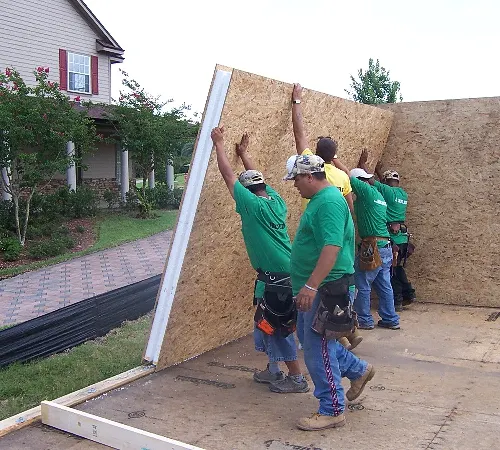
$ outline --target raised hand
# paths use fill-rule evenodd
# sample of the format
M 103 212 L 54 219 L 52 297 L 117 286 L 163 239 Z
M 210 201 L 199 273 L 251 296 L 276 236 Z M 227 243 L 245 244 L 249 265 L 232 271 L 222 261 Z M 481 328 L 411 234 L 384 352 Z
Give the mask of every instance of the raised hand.
M 246 131 L 243 135 L 239 144 L 237 143 L 235 147 L 236 147 L 236 154 L 241 158 L 244 153 L 246 153 L 248 147 L 249 141 L 249 136 L 247 132 Z

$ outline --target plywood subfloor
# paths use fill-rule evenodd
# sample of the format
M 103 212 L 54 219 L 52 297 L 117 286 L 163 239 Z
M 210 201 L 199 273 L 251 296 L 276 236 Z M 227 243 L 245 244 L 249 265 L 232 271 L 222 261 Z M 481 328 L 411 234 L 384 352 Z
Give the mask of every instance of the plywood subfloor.
M 212 152 L 169 320 L 157 366 L 160 369 L 180 362 L 248 334 L 253 328 L 253 290 L 255 274 L 249 263 L 240 230 L 240 220 L 235 211 L 234 203 L 218 170 L 215 153 Z M 294 235 L 300 215 L 300 198 L 292 183 L 283 181 L 286 159 L 296 153 L 291 120 L 291 99 L 292 85 L 233 69 L 230 85 L 222 113 L 221 123 L 226 129 L 226 150 L 237 174 L 244 169 L 236 159 L 233 147 L 245 131 L 250 134 L 249 151 L 258 168 L 263 172 L 267 182 L 283 196 L 289 209 L 288 224 L 290 236 Z M 356 164 L 362 149 L 366 147 L 372 150 L 370 163 L 374 166 L 384 148 L 392 120 L 391 112 L 313 91 L 305 91 L 303 100 L 305 124 L 311 147 L 314 148 L 318 136 L 331 136 L 338 141 L 340 154 L 344 162 L 351 166 Z
M 408 214 L 408 223 L 417 247 L 416 252 L 407 263 L 419 297 L 427 301 L 450 304 L 500 307 L 500 198 L 499 194 L 500 152 L 500 97 L 489 98 L 403 103 L 383 106 L 395 113 L 392 129 L 383 156 L 384 167 L 398 170 L 402 178 L 401 184 L 409 193 Z
M 497 449 L 500 441 L 500 405 L 497 398 L 500 387 L 500 321 L 485 321 L 490 315 L 499 310 L 420 304 L 402 313 L 402 331 L 378 330 L 364 332 L 365 339 L 357 354 L 375 364 L 378 372 L 363 394 L 347 413 L 348 424 L 342 429 L 305 433 L 294 428 L 294 419 L 315 410 L 317 404 L 312 393 L 287 395 L 271 394 L 266 387 L 253 382 L 250 370 L 265 366 L 265 359 L 253 350 L 251 337 L 247 337 L 175 367 L 168 368 L 78 407 L 84 411 L 211 450 L 294 450 L 332 450 L 340 448 L 358 448 L 396 450 L 439 449 Z M 0 440 L 0 447 L 12 450 L 38 449 L 97 449 L 102 447 L 42 426 L 33 426 L 11 434 Z

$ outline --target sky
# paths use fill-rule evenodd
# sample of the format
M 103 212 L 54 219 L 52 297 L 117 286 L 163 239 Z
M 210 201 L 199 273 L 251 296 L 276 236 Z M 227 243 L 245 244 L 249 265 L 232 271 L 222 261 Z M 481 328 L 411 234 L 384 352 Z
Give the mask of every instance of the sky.
M 391 80 L 399 80 L 404 101 L 413 101 L 496 96 L 500 96 L 500 28 L 497 23 L 500 16 L 500 2 L 493 0 L 423 0 L 416 2 L 389 0 L 372 1 L 368 0 L 255 0 L 248 2 L 221 0 L 203 1 L 147 0 L 85 0 L 90 8 L 125 51 L 125 62 L 113 65 L 112 92 L 116 99 L 120 88 L 120 68 L 126 71 L 150 93 L 165 99 L 174 99 L 176 105 L 184 103 L 191 105 L 193 111 L 203 111 L 215 65 L 220 64 L 291 83 L 298 82 L 305 87 L 347 99 L 351 75 L 356 75 L 359 68 L 367 69 L 369 58 L 377 59 L 390 73 Z

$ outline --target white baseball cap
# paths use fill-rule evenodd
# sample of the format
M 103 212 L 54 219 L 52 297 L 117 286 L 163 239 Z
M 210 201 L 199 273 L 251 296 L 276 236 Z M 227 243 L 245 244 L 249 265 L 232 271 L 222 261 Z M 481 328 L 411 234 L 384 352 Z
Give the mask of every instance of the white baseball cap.
M 350 171 L 350 177 L 354 178 L 358 178 L 369 179 L 373 177 L 375 175 L 367 173 L 364 169 L 360 168 L 355 168 Z

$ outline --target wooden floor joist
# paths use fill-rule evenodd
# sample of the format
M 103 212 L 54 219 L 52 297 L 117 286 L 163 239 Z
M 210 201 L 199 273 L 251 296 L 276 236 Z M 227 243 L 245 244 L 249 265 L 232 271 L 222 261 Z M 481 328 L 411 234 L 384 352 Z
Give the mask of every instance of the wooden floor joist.
M 154 372 L 154 366 L 150 365 L 146 366 L 140 366 L 132 369 L 87 387 L 71 393 L 54 400 L 53 403 L 65 406 L 74 406 L 103 394 L 113 389 L 117 388 Z M 41 417 L 41 407 L 38 406 L 0 421 L 0 437 L 38 421 Z
M 42 423 L 56 428 L 117 449 L 124 450 L 134 449 L 141 450 L 202 450 L 201 448 L 190 445 L 126 425 L 77 410 L 63 406 L 53 402 L 48 402 L 44 401 L 41 405 Z

